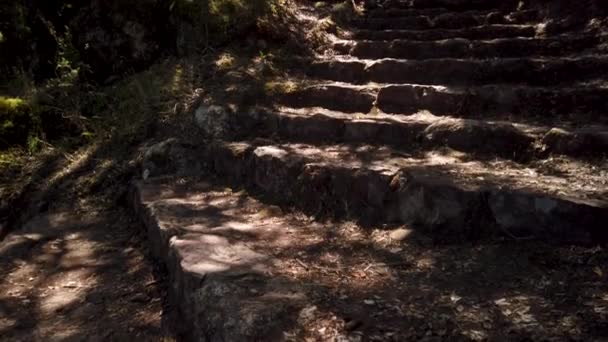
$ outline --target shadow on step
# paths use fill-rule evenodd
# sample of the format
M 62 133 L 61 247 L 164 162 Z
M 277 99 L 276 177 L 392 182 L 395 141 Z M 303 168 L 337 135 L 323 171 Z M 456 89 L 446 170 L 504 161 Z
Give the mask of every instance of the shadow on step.
M 540 339 L 568 336 L 581 339 L 592 339 L 607 332 L 601 304 L 605 286 L 601 279 L 604 275 L 592 270 L 608 262 L 608 255 L 602 250 L 558 246 L 526 241 L 469 245 L 435 245 L 424 236 L 404 229 L 391 231 L 362 229 L 350 223 L 319 223 L 302 217 L 296 213 L 274 208 L 251 198 L 248 193 L 202 182 L 160 183 L 153 180 L 138 186 L 133 198 L 134 208 L 147 227 L 154 254 L 167 265 L 172 281 L 171 294 L 182 330 L 190 339 L 247 340 L 291 337 L 295 339 L 314 338 L 327 340 L 336 337 L 406 340 L 434 336 L 452 339 Z M 555 324 L 556 320 L 567 320 L 568 324 Z
M 349 146 L 319 147 L 299 144 L 271 145 L 261 139 L 258 143 L 217 143 L 209 146 L 205 156 L 211 171 L 234 184 L 240 184 L 274 202 L 297 207 L 315 218 L 353 219 L 366 226 L 388 223 L 407 223 L 431 233 L 439 241 L 477 240 L 495 236 L 523 236 L 552 241 L 572 242 L 585 244 L 606 242 L 608 236 L 603 224 L 608 218 L 606 199 L 608 195 L 601 185 L 601 175 L 584 174 L 561 176 L 546 174 L 540 169 L 529 169 L 503 162 L 462 162 L 439 156 L 431 155 L 424 158 L 395 154 L 390 149 L 365 147 L 361 150 L 349 150 Z

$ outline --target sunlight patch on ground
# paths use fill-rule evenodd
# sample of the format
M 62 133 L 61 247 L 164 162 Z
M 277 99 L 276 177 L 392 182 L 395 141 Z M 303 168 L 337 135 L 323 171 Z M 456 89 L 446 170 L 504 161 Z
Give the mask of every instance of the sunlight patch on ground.
M 225 52 L 227 53 L 222 53 L 214 63 L 217 68 L 221 71 L 225 71 L 233 67 L 235 62 L 235 58 L 231 53 Z
M 48 186 L 53 184 L 63 177 L 70 174 L 80 167 L 83 167 L 84 165 L 90 158 L 95 152 L 98 148 L 98 144 L 92 144 L 76 155 L 66 156 L 70 159 L 70 163 L 64 169 L 57 173 L 48 180 Z

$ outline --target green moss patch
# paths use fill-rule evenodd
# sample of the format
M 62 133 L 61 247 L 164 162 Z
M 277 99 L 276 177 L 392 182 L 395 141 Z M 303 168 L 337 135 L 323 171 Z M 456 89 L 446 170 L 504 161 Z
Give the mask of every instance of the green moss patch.
M 39 123 L 33 114 L 31 106 L 24 99 L 14 98 L 0 97 L 0 147 L 5 148 L 18 145 L 25 146 L 31 141 L 32 137 L 37 135 Z

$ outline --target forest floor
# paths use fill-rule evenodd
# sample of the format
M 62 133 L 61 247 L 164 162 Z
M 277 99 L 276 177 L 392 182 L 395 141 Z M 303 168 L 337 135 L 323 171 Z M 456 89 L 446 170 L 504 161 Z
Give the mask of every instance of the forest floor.
M 8 234 L 0 244 L 0 325 L 0 341 L 122 341 L 132 338 L 139 340 L 169 341 L 173 340 L 165 322 L 170 308 L 164 306 L 163 270 L 157 270 L 147 254 L 146 239 L 138 223 L 123 207 L 106 196 L 117 188 L 96 195 L 79 193 L 84 187 L 79 182 L 89 180 L 96 170 L 81 169 L 75 173 L 65 172 L 75 160 L 70 161 L 61 153 L 49 153 L 35 158 L 22 156 L 17 166 L 3 167 L 1 172 L 3 196 L 11 197 L 10 191 L 25 190 L 26 205 L 20 208 L 25 220 L 17 230 Z M 53 181 L 57 181 L 50 191 L 47 185 Z

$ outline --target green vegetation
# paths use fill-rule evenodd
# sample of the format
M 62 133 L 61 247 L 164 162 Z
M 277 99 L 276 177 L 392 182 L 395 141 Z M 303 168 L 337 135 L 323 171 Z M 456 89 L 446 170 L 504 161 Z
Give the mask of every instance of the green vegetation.
M 37 136 L 39 133 L 39 123 L 37 118 L 33 115 L 31 106 L 23 99 L 15 98 L 0 97 L 0 146 L 5 147 L 9 147 L 17 145 L 22 145 L 34 148 L 36 147 Z
M 331 9 L 331 14 L 333 19 L 339 23 L 343 23 L 356 17 L 361 15 L 361 9 L 357 8 L 351 0 L 347 0 L 342 2 L 334 4 Z

